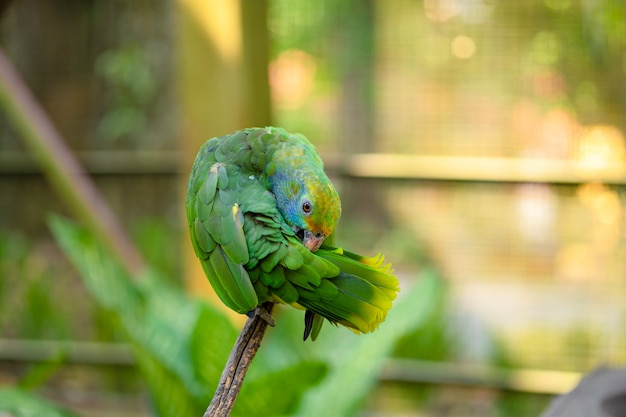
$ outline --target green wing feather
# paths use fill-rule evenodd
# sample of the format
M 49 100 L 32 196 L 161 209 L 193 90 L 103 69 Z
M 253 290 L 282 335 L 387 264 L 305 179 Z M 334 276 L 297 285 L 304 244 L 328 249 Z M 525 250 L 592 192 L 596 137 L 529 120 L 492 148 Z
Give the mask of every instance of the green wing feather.
M 190 178 L 186 203 L 188 220 L 193 247 L 212 286 L 222 301 L 229 307 L 237 312 L 244 313 L 254 309 L 258 303 L 258 298 L 247 271 L 243 266 L 250 260 L 247 245 L 243 230 L 243 215 L 237 202 L 237 192 L 231 188 L 237 181 L 238 170 L 229 173 L 224 163 L 217 160 L 222 157 L 216 151 L 222 147 L 215 141 L 209 141 L 203 146 L 196 159 Z
M 276 149 L 296 143 L 308 149 L 314 162 L 322 164 L 312 146 L 303 137 L 291 135 L 279 128 L 253 128 L 210 140 L 201 148 L 192 168 L 186 202 L 187 216 L 193 247 L 211 284 L 222 301 L 230 308 L 241 313 L 246 313 L 265 301 L 283 302 L 306 310 L 304 338 L 317 339 L 324 318 L 335 324 L 341 324 L 359 333 L 371 332 L 384 320 L 399 289 L 398 281 L 382 256 L 368 258 L 330 246 L 323 246 L 315 254 L 308 251 L 299 241 L 278 210 L 276 200 L 267 187 L 265 168 L 272 169 L 271 158 Z M 334 241 L 331 235 L 325 243 Z

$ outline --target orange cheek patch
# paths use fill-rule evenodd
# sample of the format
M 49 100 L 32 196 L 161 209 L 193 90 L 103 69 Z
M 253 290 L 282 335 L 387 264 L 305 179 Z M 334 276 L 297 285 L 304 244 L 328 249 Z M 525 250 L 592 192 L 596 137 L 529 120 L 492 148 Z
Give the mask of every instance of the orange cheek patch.
M 322 223 L 317 218 L 318 216 L 313 215 L 307 218 L 306 219 L 306 223 L 308 227 L 309 230 L 314 233 L 320 232 L 327 236 L 333 231 L 328 229 L 329 228 L 320 227 Z
M 315 229 L 315 222 L 313 218 L 315 216 L 310 216 L 305 218 L 305 221 L 307 225 L 307 228 L 312 231 L 313 230 Z

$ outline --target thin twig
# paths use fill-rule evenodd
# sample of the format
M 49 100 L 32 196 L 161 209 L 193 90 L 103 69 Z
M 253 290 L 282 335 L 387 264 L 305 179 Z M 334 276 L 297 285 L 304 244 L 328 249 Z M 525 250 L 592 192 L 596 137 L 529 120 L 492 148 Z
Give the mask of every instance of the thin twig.
M 210 404 L 203 417 L 228 417 L 230 414 L 243 383 L 246 372 L 258 350 L 268 325 L 267 315 L 271 314 L 274 303 L 265 303 L 257 309 L 263 309 L 267 314 L 256 312 L 253 317 L 249 318 L 246 322 L 230 354 L 229 358 L 223 371 L 214 396 Z

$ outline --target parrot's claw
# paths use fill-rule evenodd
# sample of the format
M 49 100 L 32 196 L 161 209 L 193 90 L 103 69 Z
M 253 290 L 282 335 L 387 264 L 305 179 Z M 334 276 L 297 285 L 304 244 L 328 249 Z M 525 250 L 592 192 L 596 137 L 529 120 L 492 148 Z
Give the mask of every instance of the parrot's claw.
M 261 307 L 257 307 L 253 310 L 249 311 L 246 315 L 251 318 L 258 316 L 266 322 L 269 326 L 273 327 L 275 326 L 275 322 L 272 316 L 271 315 L 265 308 Z

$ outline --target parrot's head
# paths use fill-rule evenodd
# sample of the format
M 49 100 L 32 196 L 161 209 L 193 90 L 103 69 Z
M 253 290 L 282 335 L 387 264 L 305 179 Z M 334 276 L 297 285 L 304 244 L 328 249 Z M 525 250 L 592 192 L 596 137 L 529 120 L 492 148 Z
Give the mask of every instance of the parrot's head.
M 286 221 L 307 249 L 314 252 L 320 247 L 323 242 L 334 230 L 341 214 L 341 204 L 338 194 L 333 185 L 325 174 L 317 174 L 309 173 L 309 175 L 299 175 L 288 178 L 284 178 L 276 183 L 273 191 L 276 195 L 278 207 Z

